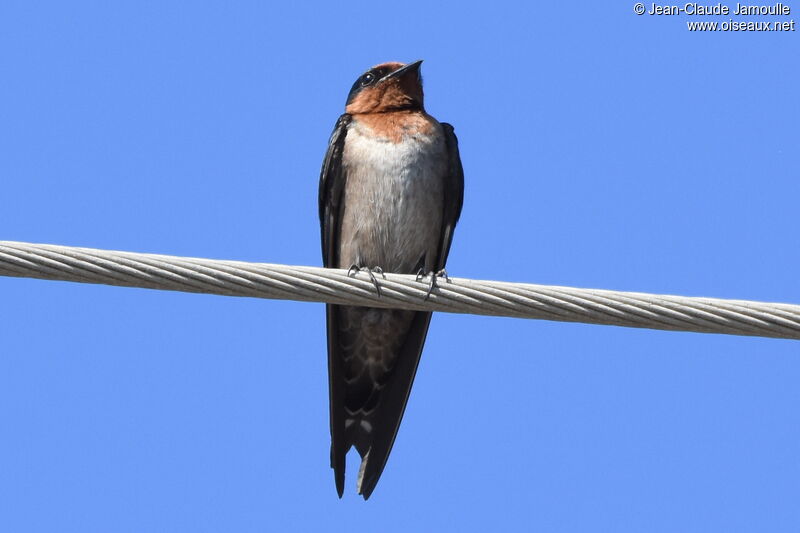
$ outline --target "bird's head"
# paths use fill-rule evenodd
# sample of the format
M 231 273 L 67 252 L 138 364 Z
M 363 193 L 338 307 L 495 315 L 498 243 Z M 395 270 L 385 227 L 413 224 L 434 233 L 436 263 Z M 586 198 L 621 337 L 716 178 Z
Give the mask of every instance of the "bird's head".
M 380 64 L 368 70 L 357 79 L 348 96 L 345 111 L 350 114 L 377 113 L 402 110 L 423 110 L 423 94 L 420 67 L 422 60 L 407 64 L 392 62 Z

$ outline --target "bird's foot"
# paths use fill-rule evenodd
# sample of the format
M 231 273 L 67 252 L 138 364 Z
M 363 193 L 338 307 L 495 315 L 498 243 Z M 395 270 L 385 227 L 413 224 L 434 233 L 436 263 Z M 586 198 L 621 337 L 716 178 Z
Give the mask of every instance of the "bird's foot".
M 444 278 L 447 283 L 450 283 L 450 279 L 445 269 L 442 269 L 437 272 L 432 271 L 426 274 L 423 269 L 420 269 L 416 276 L 416 281 L 422 281 L 425 277 L 430 276 L 429 286 L 425 296 L 423 300 L 428 300 L 435 287 L 438 285 L 437 280 L 439 278 Z
M 365 272 L 369 275 L 370 279 L 375 287 L 378 297 L 381 297 L 381 289 L 375 274 L 379 275 L 385 279 L 385 275 L 382 268 L 377 266 L 372 268 L 366 267 L 361 267 L 357 264 L 353 264 L 348 268 L 347 275 L 349 277 L 355 277 L 360 272 Z

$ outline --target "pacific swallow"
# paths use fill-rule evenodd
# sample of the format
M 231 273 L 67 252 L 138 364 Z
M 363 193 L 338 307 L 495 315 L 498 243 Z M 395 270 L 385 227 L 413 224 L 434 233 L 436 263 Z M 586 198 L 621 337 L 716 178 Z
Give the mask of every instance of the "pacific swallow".
M 463 202 L 463 172 L 453 126 L 439 122 L 424 111 L 420 61 L 407 64 L 391 62 L 372 67 L 357 79 L 348 95 L 344 114 L 340 116 L 332 133 L 322 167 L 319 188 L 319 213 L 321 225 L 323 266 L 368 271 L 374 282 L 374 273 L 429 273 L 433 277 L 444 269 Z M 365 500 L 370 497 L 385 466 L 405 410 L 431 318 L 430 312 L 331 305 L 326 308 L 327 323 L 331 446 L 331 464 L 339 497 L 343 495 L 346 453 L 354 445 L 362 459 L 356 488 Z

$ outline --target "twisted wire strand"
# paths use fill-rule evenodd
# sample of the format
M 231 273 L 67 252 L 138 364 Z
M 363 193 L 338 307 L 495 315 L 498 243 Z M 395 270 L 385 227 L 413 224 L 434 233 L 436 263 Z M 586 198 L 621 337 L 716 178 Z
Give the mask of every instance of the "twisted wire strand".
M 364 274 L 349 276 L 347 270 L 159 255 L 6 241 L 0 241 L 0 275 L 189 292 L 377 307 L 539 319 L 667 330 L 800 339 L 800 305 L 639 293 L 452 278 L 448 281 L 440 279 L 429 299 L 425 300 L 429 279 L 418 281 L 414 275 L 386 274 L 377 278 L 382 291 L 379 297 L 371 280 Z

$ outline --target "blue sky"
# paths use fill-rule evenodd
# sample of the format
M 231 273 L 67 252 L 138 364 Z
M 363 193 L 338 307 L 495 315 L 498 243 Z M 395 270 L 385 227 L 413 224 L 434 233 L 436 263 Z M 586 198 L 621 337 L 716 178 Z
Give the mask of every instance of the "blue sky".
M 457 128 L 466 178 L 466 200 L 447 269 L 455 276 L 598 288 L 800 303 L 798 221 L 800 135 L 798 33 L 687 32 L 687 20 L 729 20 L 724 17 L 636 16 L 630 2 L 399 4 L 136 2 L 6 2 L 0 9 L 0 149 L 0 239 L 216 258 L 312 265 L 321 264 L 316 200 L 318 173 L 328 137 L 355 77 L 376 62 L 422 60 L 428 112 Z M 329 466 L 324 311 L 321 305 L 0 278 L 0 529 L 4 531 L 405 531 L 798 531 L 800 521 L 800 343 L 789 341 L 441 314 L 435 315 L 410 403 L 388 466 L 370 502 L 355 496 L 353 459 L 344 500 L 337 499 Z

